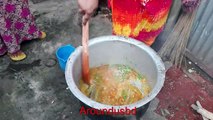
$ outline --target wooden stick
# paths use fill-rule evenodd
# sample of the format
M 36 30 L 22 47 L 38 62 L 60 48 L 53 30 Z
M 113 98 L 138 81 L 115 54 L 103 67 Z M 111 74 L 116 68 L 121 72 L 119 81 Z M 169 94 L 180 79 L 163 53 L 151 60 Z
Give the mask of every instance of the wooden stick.
M 208 119 L 213 120 L 213 113 L 210 112 L 203 108 L 201 108 L 193 104 L 192 103 L 191 107 L 203 116 Z
M 197 106 L 201 108 L 203 108 L 199 101 L 196 101 Z M 203 120 L 209 120 L 207 118 L 202 115 Z
M 82 77 L 85 83 L 90 84 L 89 73 L 89 58 L 88 47 L 89 31 L 89 22 L 87 22 L 86 25 L 81 26 L 83 27 L 82 30 L 82 44 L 83 48 L 82 55 Z

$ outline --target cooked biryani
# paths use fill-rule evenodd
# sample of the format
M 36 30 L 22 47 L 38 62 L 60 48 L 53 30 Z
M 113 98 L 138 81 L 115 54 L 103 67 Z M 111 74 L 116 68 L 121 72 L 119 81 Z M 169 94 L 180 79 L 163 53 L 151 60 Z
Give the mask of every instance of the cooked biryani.
M 80 89 L 85 95 L 94 100 L 101 103 L 111 105 L 125 105 L 133 103 L 138 101 L 142 99 L 146 96 L 148 95 L 151 90 L 151 88 L 148 83 L 145 77 L 141 75 L 134 70 L 127 66 L 123 65 L 104 65 L 102 66 L 90 69 L 90 78 L 92 82 L 90 86 L 82 81 L 84 80 L 80 80 Z

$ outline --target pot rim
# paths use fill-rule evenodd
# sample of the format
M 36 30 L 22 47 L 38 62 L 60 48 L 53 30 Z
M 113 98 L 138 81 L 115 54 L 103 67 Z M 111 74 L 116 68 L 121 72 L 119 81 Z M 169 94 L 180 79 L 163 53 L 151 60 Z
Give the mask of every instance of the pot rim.
M 93 108 L 98 109 L 112 109 L 112 108 L 116 110 L 128 108 L 129 109 L 134 109 L 135 107 L 138 108 L 146 104 L 155 98 L 162 88 L 164 84 L 165 78 L 165 68 L 164 64 L 161 59 L 153 49 L 143 43 L 132 38 L 125 37 L 119 36 L 109 35 L 111 36 L 103 36 L 94 38 L 90 40 L 89 41 L 89 46 L 90 46 L 97 43 L 103 42 L 102 40 L 110 42 L 111 41 L 127 42 L 128 43 L 136 46 L 141 49 L 142 49 L 147 52 L 153 60 L 156 66 L 157 70 L 157 81 L 151 92 L 145 97 L 142 99 L 134 103 L 128 105 L 116 106 L 103 104 L 95 101 L 91 99 L 86 96 L 80 91 L 78 87 L 75 83 L 73 79 L 73 75 L 70 75 L 69 72 L 74 70 L 73 69 L 74 61 L 78 58 L 73 56 L 76 56 L 81 55 L 82 47 L 83 46 L 80 46 L 70 55 L 68 60 L 67 63 L 65 71 L 65 78 L 67 83 L 70 90 L 74 95 L 76 97 L 82 102 L 87 105 Z

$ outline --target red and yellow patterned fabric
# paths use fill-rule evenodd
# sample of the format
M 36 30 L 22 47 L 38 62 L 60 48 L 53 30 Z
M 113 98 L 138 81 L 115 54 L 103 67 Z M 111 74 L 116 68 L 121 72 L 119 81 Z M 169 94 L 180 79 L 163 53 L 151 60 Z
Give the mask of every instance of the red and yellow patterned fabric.
M 155 39 L 163 29 L 165 23 L 167 19 L 169 11 L 171 6 L 172 0 L 109 0 L 109 3 L 112 10 L 113 33 L 113 34 L 118 35 L 135 38 L 136 39 L 145 43 L 150 46 L 155 40 Z

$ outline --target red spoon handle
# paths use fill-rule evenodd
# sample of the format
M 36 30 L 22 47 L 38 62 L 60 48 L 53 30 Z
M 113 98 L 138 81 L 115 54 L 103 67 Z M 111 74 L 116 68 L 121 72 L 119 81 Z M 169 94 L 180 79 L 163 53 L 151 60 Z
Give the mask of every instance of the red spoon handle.
M 90 84 L 89 73 L 89 58 L 88 47 L 89 31 L 89 22 L 87 22 L 86 25 L 83 25 L 82 40 L 83 51 L 82 54 L 82 77 L 85 83 Z

